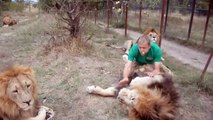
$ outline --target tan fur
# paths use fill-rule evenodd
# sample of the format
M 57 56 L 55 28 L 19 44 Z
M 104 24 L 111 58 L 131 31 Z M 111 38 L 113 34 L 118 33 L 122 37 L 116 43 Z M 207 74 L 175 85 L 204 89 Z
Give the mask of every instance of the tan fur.
M 177 109 L 174 105 L 170 103 L 169 98 L 170 97 L 166 97 L 161 94 L 161 91 L 157 90 L 157 88 L 153 90 L 151 90 L 145 87 L 136 87 L 129 90 L 128 90 L 125 88 L 122 89 L 119 93 L 118 98 L 122 103 L 126 104 L 129 108 L 129 120 L 137 120 L 142 117 L 140 116 L 149 117 L 146 119 L 155 120 L 160 120 L 164 118 L 169 119 L 167 120 L 172 120 L 175 118 L 174 113 L 176 113 Z M 157 106 L 155 105 L 160 106 L 160 108 L 157 112 L 155 108 Z
M 87 89 L 88 93 L 93 94 L 104 96 L 116 96 L 116 93 L 118 93 L 117 97 L 120 102 L 125 104 L 129 107 L 128 112 L 129 110 L 129 120 L 174 120 L 177 112 L 178 106 L 178 94 L 175 89 L 173 85 L 172 78 L 173 74 L 172 73 L 168 68 L 166 70 L 165 68 L 161 69 L 161 73 L 158 75 L 153 76 L 155 77 L 150 77 L 144 74 L 145 72 L 152 71 L 154 66 L 152 65 L 145 65 L 139 67 L 135 69 L 134 74 L 135 72 L 136 76 L 129 84 L 129 87 L 121 89 L 121 90 L 111 87 L 104 89 L 98 86 L 89 86 Z
M 148 28 L 144 33 L 144 35 L 147 35 L 151 40 L 152 41 L 153 41 L 157 44 L 159 45 L 160 39 L 160 34 L 156 29 L 152 28 Z
M 149 77 L 146 75 L 145 74 L 145 72 L 148 72 L 153 71 L 154 67 L 154 65 L 150 64 L 146 64 L 148 65 L 139 66 L 138 65 L 136 69 L 135 67 L 133 73 L 139 73 L 138 75 L 139 75 L 139 76 L 135 78 L 131 81 L 129 85 L 131 85 L 128 87 L 143 86 L 145 87 L 155 82 L 161 82 L 162 79 L 163 81 L 163 76 L 161 75 L 166 74 L 167 74 L 171 76 L 173 76 L 173 74 L 167 67 L 162 64 L 160 65 L 164 67 L 161 67 L 161 73 L 158 75 L 153 76 L 155 77 Z M 87 92 L 91 94 L 102 95 L 100 96 L 110 97 L 115 96 L 117 91 L 115 87 L 109 87 L 105 89 L 99 86 L 97 86 L 91 85 L 93 86 L 88 86 L 87 88 Z M 140 75 L 140 73 L 144 73 L 144 74 L 142 74 Z
M 47 110 L 44 110 L 40 112 L 39 111 L 40 107 L 36 101 L 37 95 L 37 85 L 35 77 L 33 72 L 31 68 L 26 67 L 22 66 L 14 66 L 5 71 L 1 73 L 0 74 L 0 119 L 9 120 L 45 120 L 46 114 L 48 108 L 43 108 Z M 35 117 L 32 116 L 37 116 Z
M 114 48 L 123 50 L 123 52 L 124 50 L 126 54 L 128 54 L 131 47 L 138 42 L 139 39 L 135 39 L 137 40 L 126 40 L 122 46 L 111 45 L 107 44 L 107 46 Z M 152 28 L 148 28 L 144 33 L 144 35 L 147 35 L 150 39 L 152 41 L 159 45 L 160 39 L 160 34 L 156 29 Z
M 3 25 L 9 26 L 17 24 L 17 21 L 10 16 L 8 15 L 6 15 L 3 19 Z

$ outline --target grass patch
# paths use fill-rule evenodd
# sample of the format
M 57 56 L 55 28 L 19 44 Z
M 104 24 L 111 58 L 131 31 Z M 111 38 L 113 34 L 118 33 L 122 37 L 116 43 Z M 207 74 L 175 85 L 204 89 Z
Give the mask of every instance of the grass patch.
M 170 68 L 168 69 L 171 69 L 175 75 L 175 78 L 177 82 L 181 84 L 181 85 L 186 87 L 190 86 L 194 86 L 199 89 L 196 90 L 200 90 L 206 92 L 210 94 L 213 94 L 213 87 L 212 89 L 213 83 L 213 74 L 208 73 L 207 72 L 203 81 L 200 81 L 200 76 L 202 72 L 202 71 L 196 69 L 188 65 L 184 64 L 183 64 L 179 61 L 174 58 L 167 55 L 165 55 L 165 59 L 164 64 Z

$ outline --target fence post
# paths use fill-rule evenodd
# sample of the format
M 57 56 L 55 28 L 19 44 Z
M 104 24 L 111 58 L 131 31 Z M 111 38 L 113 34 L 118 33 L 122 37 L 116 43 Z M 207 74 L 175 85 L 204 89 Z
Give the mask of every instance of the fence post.
M 161 42 L 163 34 L 163 28 L 164 18 L 165 4 L 166 0 L 162 0 L 162 6 L 161 10 L 162 8 L 161 14 L 161 18 L 160 31 L 160 35 L 161 33 L 160 37 L 159 46 L 161 46 Z
M 109 0 L 107 0 L 107 28 L 109 28 Z
M 196 1 L 197 0 L 193 0 L 192 11 L 190 21 L 188 32 L 187 40 L 189 40 L 191 34 L 191 30 L 193 21 L 194 12 Z
M 211 53 L 205 66 L 203 71 L 202 72 L 201 76 L 200 77 L 201 82 L 204 78 L 204 76 L 208 67 L 209 64 L 213 55 L 213 48 L 211 52 Z
M 207 19 L 206 21 L 204 33 L 202 41 L 202 46 L 204 46 L 206 34 L 208 26 L 209 19 L 211 15 L 211 11 L 213 3 L 213 0 L 210 0 L 208 12 Z
M 95 8 L 95 23 L 96 25 L 97 13 L 97 8 Z
M 166 13 L 164 26 L 164 34 L 166 32 L 167 22 L 168 15 L 169 7 L 169 1 L 171 0 L 167 0 L 166 9 Z
M 142 8 L 142 0 L 140 2 L 140 7 L 139 20 L 139 28 L 141 28 L 141 20 Z
M 126 12 L 125 19 L 125 37 L 127 37 L 127 32 L 128 18 L 128 0 L 126 0 L 125 3 L 126 7 L 126 11 L 124 12 Z

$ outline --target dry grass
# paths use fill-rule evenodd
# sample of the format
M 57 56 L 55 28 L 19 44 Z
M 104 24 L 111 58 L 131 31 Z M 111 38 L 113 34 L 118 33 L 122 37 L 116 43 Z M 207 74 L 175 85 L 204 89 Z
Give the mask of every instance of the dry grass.
M 183 64 L 179 61 L 174 58 L 167 55 L 164 56 L 166 57 L 165 64 L 174 72 L 177 82 L 183 86 L 189 87 L 187 86 L 193 86 L 199 90 L 202 91 L 206 92 L 213 95 L 213 87 L 212 89 L 213 83 L 213 74 L 209 73 L 206 73 L 205 77 L 203 81 L 200 81 L 200 76 L 202 72 L 202 71 L 196 69 L 186 64 L 185 65 Z
M 88 38 L 92 34 L 92 38 L 88 41 L 89 46 L 84 46 L 84 43 L 77 41 L 71 44 L 74 46 L 69 46 L 70 50 L 63 47 L 54 47 L 48 54 L 44 56 L 38 53 L 44 50 L 44 46 L 47 45 L 50 38 L 50 22 L 53 20 L 50 16 L 48 17 L 41 15 L 39 18 L 22 26 L 13 27 L 17 29 L 5 28 L 9 32 L 13 32 L 12 36 L 7 37 L 7 40 L 3 39 L 5 37 L 0 36 L 0 43 L 1 52 L 6 51 L 8 52 L 8 57 L 1 58 L 2 61 L 6 61 L 10 59 L 14 60 L 17 64 L 21 64 L 30 66 L 35 70 L 39 87 L 39 99 L 47 98 L 46 105 L 54 109 L 55 113 L 54 120 L 64 119 L 65 120 L 127 120 L 127 113 L 126 108 L 119 105 L 116 99 L 112 98 L 105 98 L 87 94 L 86 91 L 86 87 L 90 85 L 98 85 L 104 87 L 113 86 L 117 84 L 124 66 L 120 52 L 114 49 L 109 48 L 105 46 L 105 43 L 111 43 L 120 45 L 127 39 L 112 32 L 107 32 L 99 27 L 89 22 L 87 28 L 89 31 L 84 33 L 82 37 Z M 200 92 L 200 87 L 196 85 L 196 79 L 198 79 L 199 71 L 188 66 L 183 65 L 178 61 L 176 61 L 165 55 L 166 63 L 175 74 L 181 91 L 183 107 L 180 111 L 179 120 L 203 120 L 204 118 L 207 120 L 211 120 L 212 109 L 211 106 L 212 103 L 206 95 Z M 89 48 L 89 51 L 84 54 L 70 54 L 70 51 L 87 51 Z M 90 51 L 90 45 L 92 45 L 92 50 Z M 191 71 L 187 74 L 185 71 Z M 77 48 L 79 44 L 81 47 Z M 11 41 L 9 42 L 3 42 L 5 41 Z
M 213 34 L 211 34 L 211 31 L 213 31 L 213 25 L 212 18 L 210 18 L 208 28 L 207 34 L 206 35 L 205 46 L 203 49 L 201 46 L 203 36 L 204 32 L 204 29 L 206 21 L 206 16 L 194 16 L 194 19 L 191 32 L 191 37 L 189 41 L 185 41 L 187 38 L 189 25 L 190 19 L 190 14 L 184 15 L 180 14 L 180 13 L 176 11 L 172 13 L 169 13 L 168 18 L 167 27 L 166 31 L 165 36 L 170 38 L 171 40 L 175 40 L 181 44 L 184 42 L 187 42 L 187 45 L 205 52 L 210 52 L 213 45 L 213 41 L 212 40 Z M 139 28 L 139 12 L 135 12 L 131 11 L 129 12 L 128 23 L 128 29 L 130 29 L 142 32 L 149 27 L 152 27 L 158 29 L 156 30 L 160 30 L 160 21 L 161 15 L 160 11 L 146 10 L 144 10 L 143 14 L 142 12 L 141 28 Z

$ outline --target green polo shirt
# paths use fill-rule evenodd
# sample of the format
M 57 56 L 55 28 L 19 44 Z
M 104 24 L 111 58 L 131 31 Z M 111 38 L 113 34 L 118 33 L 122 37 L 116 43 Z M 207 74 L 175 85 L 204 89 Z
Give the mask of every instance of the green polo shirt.
M 128 60 L 131 61 L 136 61 L 137 64 L 153 64 L 155 62 L 159 62 L 161 61 L 162 53 L 162 52 L 159 46 L 153 42 L 150 42 L 150 46 L 151 46 L 148 52 L 148 53 L 143 56 L 141 55 L 139 51 L 138 44 L 134 44 L 131 48 L 128 55 Z

